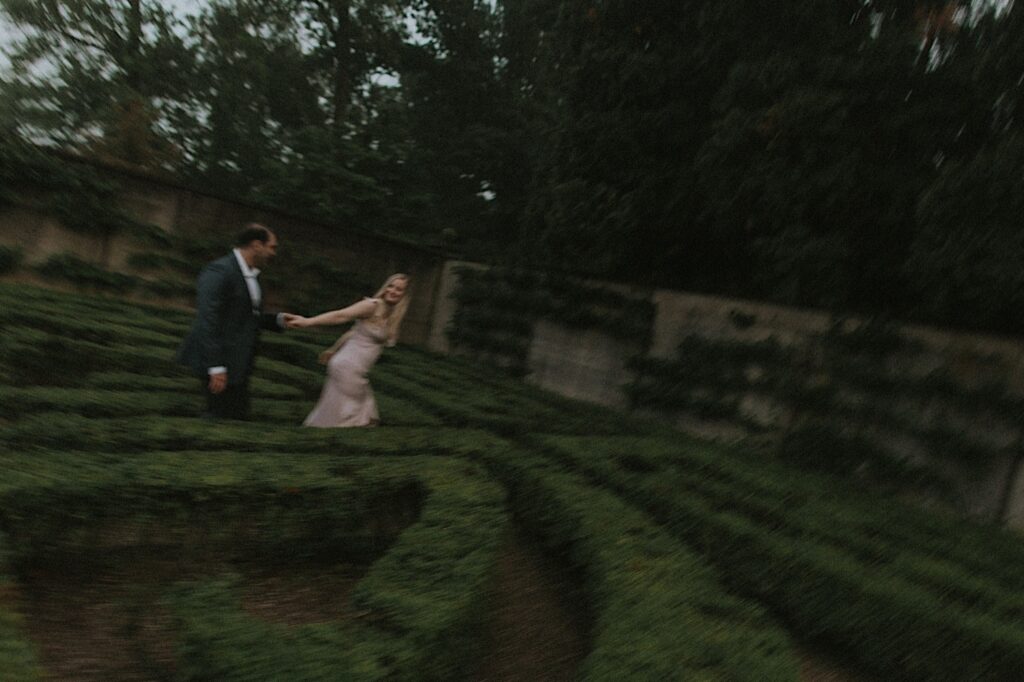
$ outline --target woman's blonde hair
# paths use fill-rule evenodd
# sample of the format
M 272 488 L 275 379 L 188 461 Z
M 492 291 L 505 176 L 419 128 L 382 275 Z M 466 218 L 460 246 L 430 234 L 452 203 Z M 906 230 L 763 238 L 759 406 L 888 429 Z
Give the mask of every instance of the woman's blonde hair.
M 371 322 L 385 327 L 387 331 L 387 346 L 393 346 L 396 342 L 398 337 L 401 324 L 407 309 L 410 296 L 408 285 L 410 280 L 409 276 L 403 273 L 395 273 L 387 278 L 372 298 L 380 301 L 370 319 Z M 382 297 L 386 289 L 390 284 L 399 279 L 405 280 L 407 287 L 403 298 L 396 304 L 392 306 L 383 301 Z

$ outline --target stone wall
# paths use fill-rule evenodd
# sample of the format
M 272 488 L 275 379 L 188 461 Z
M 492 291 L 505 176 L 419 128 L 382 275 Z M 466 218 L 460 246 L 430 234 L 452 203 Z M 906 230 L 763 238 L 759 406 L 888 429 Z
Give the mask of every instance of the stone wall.
M 1024 477 L 1020 467 L 1024 437 L 1016 406 L 1024 404 L 1024 344 L 1020 340 L 894 323 L 873 327 L 862 319 L 838 320 L 826 313 L 722 298 L 661 291 L 653 295 L 658 308 L 650 357 L 678 363 L 681 342 L 699 340 L 712 353 L 717 346 L 734 358 L 741 348 L 757 349 L 771 343 L 788 361 L 781 364 L 758 352 L 736 360 L 736 373 L 745 379 L 718 396 L 732 406 L 711 419 L 695 419 L 691 409 L 670 414 L 678 425 L 712 436 L 716 430 L 738 438 L 756 436 L 779 440 L 808 420 L 841 438 L 850 438 L 886 457 L 928 470 L 950 482 L 958 506 L 968 514 L 1024 528 Z M 695 392 L 707 386 L 691 386 Z
M 71 231 L 64 228 L 59 221 L 45 211 L 37 198 L 30 195 L 19 205 L 0 206 L 0 246 L 20 249 L 26 265 L 34 265 L 42 262 L 52 255 L 67 252 L 74 253 L 84 260 L 106 267 L 117 267 L 122 264 L 128 250 L 127 240 L 107 235 L 85 234 Z
M 270 226 L 280 238 L 282 258 L 267 269 L 266 280 L 286 283 L 289 275 L 284 269 L 289 253 L 301 248 L 339 270 L 351 272 L 367 288 L 359 295 L 369 295 L 391 272 L 406 272 L 412 279 L 412 298 L 402 332 L 403 342 L 425 345 L 430 335 L 444 261 L 437 253 L 350 227 L 318 223 L 272 209 L 213 196 L 185 186 L 115 168 L 97 167 L 96 171 L 117 179 L 119 208 L 137 222 L 157 226 L 170 235 L 186 236 L 221 244 L 226 254 L 241 226 L 254 220 Z M 127 235 L 82 234 L 64 228 L 44 210 L 45 202 L 33 196 L 31 188 L 25 188 L 19 205 L 0 207 L 0 246 L 20 248 L 26 266 L 37 265 L 55 254 L 68 253 L 107 270 L 122 272 L 129 270 L 128 259 L 132 254 L 152 249 Z M 267 305 L 289 310 L 287 287 L 268 287 Z M 336 299 L 326 292 L 319 298 L 341 307 L 352 302 L 353 292 L 340 290 Z M 322 310 L 297 310 L 306 315 Z
M 699 436 L 778 447 L 809 424 L 842 442 L 851 441 L 949 480 L 963 512 L 1024 528 L 1024 473 L 1018 405 L 1024 405 L 1024 342 L 1018 340 L 907 325 L 895 327 L 859 350 L 850 345 L 863 321 L 848 320 L 840 324 L 827 313 L 672 291 L 643 292 L 606 285 L 652 304 L 656 311 L 648 337 L 642 341 L 596 329 L 564 326 L 548 318 L 535 321 L 530 328 L 525 380 L 570 397 L 657 416 Z M 221 243 L 225 252 L 238 229 L 248 221 L 265 222 L 279 234 L 283 254 L 267 275 L 287 281 L 287 252 L 301 247 L 340 271 L 355 273 L 366 294 L 391 272 L 406 271 L 413 279 L 413 297 L 403 330 L 403 341 L 446 353 L 452 351 L 446 334 L 456 310 L 457 269 L 479 265 L 444 260 L 439 254 L 354 229 L 317 223 L 263 207 L 225 200 L 190 188 L 131 173 L 100 169 L 119 178 L 121 208 L 137 221 L 158 226 L 168 234 Z M 0 207 L 0 246 L 18 247 L 29 267 L 63 251 L 115 272 L 127 269 L 129 256 L 143 248 L 128 235 L 89 235 L 66 230 L 41 207 L 46 205 L 27 188 L 19 205 Z M 271 286 L 268 304 L 288 309 L 288 296 Z M 327 293 L 322 298 L 344 306 L 352 292 Z M 646 381 L 660 399 L 654 404 L 642 394 Z M 655 381 L 669 375 L 675 377 L 668 391 Z M 973 457 L 981 466 L 964 464 Z
M 635 344 L 631 344 L 599 331 L 572 329 L 541 319 L 535 325 L 528 357 L 529 373 L 526 378 L 528 382 L 571 398 L 592 402 L 615 408 L 627 408 L 628 401 L 621 387 L 633 379 L 626 363 L 641 349 Z
M 876 478 L 889 475 L 880 462 L 896 462 L 931 486 L 949 486 L 936 496 L 963 513 L 1024 528 L 1024 473 L 1018 405 L 1024 406 L 1024 343 L 1019 340 L 907 325 L 877 324 L 855 319 L 840 320 L 825 312 L 657 289 L 649 294 L 656 310 L 648 346 L 600 331 L 561 325 L 547 318 L 532 323 L 525 380 L 559 394 L 661 418 L 694 435 L 779 452 L 802 442 L 806 456 L 835 457 L 834 447 L 849 447 L 875 456 Z M 456 307 L 449 300 L 435 319 L 429 347 L 442 353 L 451 350 L 443 332 Z M 457 288 L 457 275 L 448 267 L 440 291 L 449 297 Z M 656 394 L 653 399 L 642 392 L 645 384 Z M 491 359 L 491 352 L 479 352 L 480 357 Z

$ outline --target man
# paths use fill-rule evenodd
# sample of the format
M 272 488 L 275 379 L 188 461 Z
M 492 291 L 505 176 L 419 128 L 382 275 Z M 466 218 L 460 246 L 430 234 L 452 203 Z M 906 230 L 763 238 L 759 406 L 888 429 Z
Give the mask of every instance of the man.
M 178 353 L 178 360 L 191 368 L 202 381 L 207 407 L 204 417 L 216 419 L 247 419 L 249 415 L 249 377 L 253 370 L 260 329 L 283 330 L 291 315 L 262 312 L 262 292 L 257 277 L 261 270 L 277 253 L 277 238 L 267 227 L 251 222 L 239 235 L 233 252 L 206 265 L 198 277 L 196 318 Z

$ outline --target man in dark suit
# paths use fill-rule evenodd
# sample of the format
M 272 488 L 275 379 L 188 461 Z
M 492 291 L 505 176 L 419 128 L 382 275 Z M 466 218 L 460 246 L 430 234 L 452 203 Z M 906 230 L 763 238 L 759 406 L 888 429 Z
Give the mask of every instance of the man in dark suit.
M 232 253 L 207 264 L 198 276 L 196 318 L 178 353 L 179 362 L 190 367 L 201 380 L 207 403 L 205 418 L 247 419 L 249 415 L 249 377 L 253 370 L 260 329 L 283 330 L 290 315 L 283 313 L 263 313 L 262 308 L 262 291 L 258 282 L 259 268 L 265 266 L 276 255 L 277 239 L 272 231 L 260 224 L 250 223 L 239 235 Z

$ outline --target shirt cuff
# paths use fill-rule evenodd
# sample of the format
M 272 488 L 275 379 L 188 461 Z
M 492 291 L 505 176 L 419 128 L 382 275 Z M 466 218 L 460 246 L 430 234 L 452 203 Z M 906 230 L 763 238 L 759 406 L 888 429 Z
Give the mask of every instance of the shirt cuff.
M 285 320 L 285 312 L 279 312 L 276 316 L 276 323 L 280 329 L 286 329 L 287 327 Z
M 216 367 L 212 367 L 208 369 L 208 374 L 210 375 L 223 374 L 227 372 L 227 368 L 224 366 L 218 366 Z

